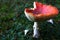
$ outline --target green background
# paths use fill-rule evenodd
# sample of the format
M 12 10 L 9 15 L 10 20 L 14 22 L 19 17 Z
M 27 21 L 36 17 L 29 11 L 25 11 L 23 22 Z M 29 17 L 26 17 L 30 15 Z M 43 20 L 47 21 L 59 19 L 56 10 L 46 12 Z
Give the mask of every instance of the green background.
M 60 13 L 60 0 L 0 0 L 0 40 L 60 40 L 60 14 L 58 14 L 58 17 L 57 15 L 54 19 L 53 17 L 54 23 L 55 24 L 53 24 L 46 22 L 46 21 L 41 23 L 40 26 L 40 31 L 39 29 L 40 33 L 40 37 L 38 38 L 37 39 L 32 37 L 33 33 L 33 29 L 32 25 L 33 27 L 33 22 L 29 21 L 26 17 L 24 13 L 24 9 L 27 8 L 33 8 L 33 2 L 36 1 L 41 2 L 45 4 L 50 4 L 57 7 Z M 30 30 L 26 36 L 24 35 L 24 31 L 25 29 L 29 29 Z

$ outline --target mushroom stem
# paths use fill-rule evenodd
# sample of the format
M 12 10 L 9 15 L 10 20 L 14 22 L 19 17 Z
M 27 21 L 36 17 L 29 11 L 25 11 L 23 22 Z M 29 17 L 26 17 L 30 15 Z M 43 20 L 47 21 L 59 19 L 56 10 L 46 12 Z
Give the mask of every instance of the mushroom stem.
M 34 22 L 33 29 L 33 36 L 34 38 L 38 38 L 39 36 L 39 31 L 37 30 L 39 30 L 38 26 L 38 22 Z

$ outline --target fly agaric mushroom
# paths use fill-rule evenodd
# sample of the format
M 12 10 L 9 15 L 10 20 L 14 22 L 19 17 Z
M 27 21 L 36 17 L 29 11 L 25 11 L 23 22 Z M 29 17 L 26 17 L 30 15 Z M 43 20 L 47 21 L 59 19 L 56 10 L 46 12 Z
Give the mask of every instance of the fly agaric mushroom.
M 48 20 L 58 15 L 58 9 L 55 7 L 51 5 L 48 5 L 37 2 L 34 2 L 33 6 L 34 4 L 34 8 L 25 8 L 25 10 L 24 11 L 26 16 L 29 20 L 34 22 L 33 29 L 33 37 L 38 38 L 39 35 L 38 30 L 39 29 L 38 26 L 38 22 L 42 22 L 43 21 Z

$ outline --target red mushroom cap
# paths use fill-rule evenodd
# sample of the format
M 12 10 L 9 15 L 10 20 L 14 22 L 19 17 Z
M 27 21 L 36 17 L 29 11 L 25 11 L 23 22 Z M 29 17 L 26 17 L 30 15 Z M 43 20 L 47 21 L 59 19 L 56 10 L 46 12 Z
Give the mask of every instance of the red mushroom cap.
M 56 7 L 49 5 L 43 4 L 38 2 L 34 2 L 34 8 L 26 8 L 24 12 L 25 12 L 26 17 L 31 21 L 38 21 L 47 20 L 56 16 L 57 16 L 58 12 L 58 9 Z

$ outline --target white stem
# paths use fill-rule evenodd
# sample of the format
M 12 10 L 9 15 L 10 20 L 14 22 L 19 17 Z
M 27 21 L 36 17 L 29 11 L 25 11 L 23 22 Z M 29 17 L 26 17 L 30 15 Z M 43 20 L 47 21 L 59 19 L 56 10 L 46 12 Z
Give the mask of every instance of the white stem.
M 38 29 L 38 23 L 36 22 L 34 22 L 33 29 L 33 37 L 38 38 L 39 36 L 39 32 L 38 31 L 39 27 Z

